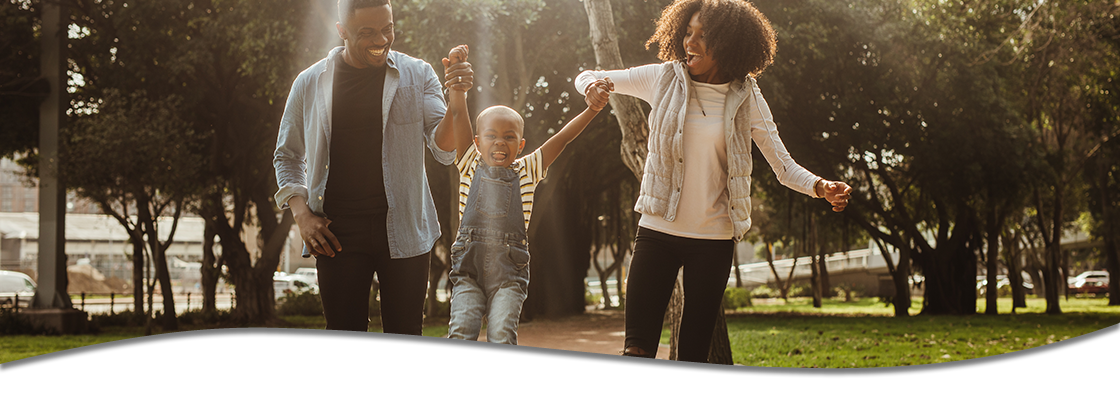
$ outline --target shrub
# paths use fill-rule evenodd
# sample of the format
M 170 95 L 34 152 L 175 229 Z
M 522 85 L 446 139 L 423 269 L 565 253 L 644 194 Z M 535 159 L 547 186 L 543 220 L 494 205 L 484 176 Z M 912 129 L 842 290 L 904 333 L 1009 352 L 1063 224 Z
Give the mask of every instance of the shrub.
M 14 310 L 5 308 L 0 310 L 0 336 L 11 335 L 35 335 L 55 333 L 33 325 L 29 320 Z
M 596 306 L 602 303 L 602 296 L 598 294 L 592 294 L 585 290 L 585 305 L 592 306 Z
M 319 295 L 308 291 L 297 293 L 287 293 L 280 301 L 277 307 L 277 313 L 282 316 L 294 315 L 307 316 L 318 316 L 323 315 L 323 310 L 321 301 Z
M 450 301 L 445 302 L 441 302 L 433 298 L 428 298 L 427 301 L 435 301 L 435 315 L 426 315 L 427 318 L 450 318 Z M 424 308 L 427 310 L 427 307 Z
M 198 325 L 202 324 L 209 325 L 219 325 L 232 321 L 232 315 L 229 310 L 218 310 L 205 312 L 200 309 L 197 309 L 181 313 L 178 317 L 180 323 L 188 325 Z
M 773 298 L 780 297 L 780 292 L 776 290 L 771 288 L 767 285 L 762 285 L 755 288 L 750 292 L 750 298 Z
M 725 290 L 723 302 L 723 308 L 733 310 L 744 307 L 748 307 L 752 306 L 751 301 L 751 292 L 747 291 L 746 289 L 734 287 L 727 287 Z
M 90 315 L 90 325 L 96 327 L 129 327 L 142 326 L 145 317 L 143 314 L 137 313 L 131 310 L 127 310 L 122 312 L 111 314 L 94 314 Z
M 788 295 L 790 297 L 812 297 L 813 295 L 811 287 L 807 285 L 795 284 L 790 288 Z

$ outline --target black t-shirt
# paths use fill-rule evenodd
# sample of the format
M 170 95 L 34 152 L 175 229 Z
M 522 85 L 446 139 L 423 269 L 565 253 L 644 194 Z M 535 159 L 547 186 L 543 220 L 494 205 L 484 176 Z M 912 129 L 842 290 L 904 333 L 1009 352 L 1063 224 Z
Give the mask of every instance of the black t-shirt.
M 382 116 L 382 102 L 386 67 L 356 68 L 340 60 L 335 69 L 333 89 L 332 120 L 327 183 L 324 196 L 324 210 L 328 217 L 369 215 L 386 212 L 388 207 L 385 192 L 382 161 L 383 133 Z

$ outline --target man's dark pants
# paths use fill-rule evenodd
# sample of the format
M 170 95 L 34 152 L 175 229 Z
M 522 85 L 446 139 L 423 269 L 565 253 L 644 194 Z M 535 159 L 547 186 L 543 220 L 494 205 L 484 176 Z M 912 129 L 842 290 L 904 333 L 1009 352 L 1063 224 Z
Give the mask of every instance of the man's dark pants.
M 316 260 L 321 297 L 328 330 L 347 330 L 364 332 L 368 330 L 369 300 L 373 277 L 376 271 L 379 284 L 382 326 L 385 333 L 422 335 L 423 307 L 427 288 L 430 253 L 403 259 L 390 259 L 386 229 L 386 213 L 382 212 L 372 216 L 331 218 L 331 224 L 327 227 L 339 240 L 343 250 L 336 253 L 335 257 L 318 256 Z

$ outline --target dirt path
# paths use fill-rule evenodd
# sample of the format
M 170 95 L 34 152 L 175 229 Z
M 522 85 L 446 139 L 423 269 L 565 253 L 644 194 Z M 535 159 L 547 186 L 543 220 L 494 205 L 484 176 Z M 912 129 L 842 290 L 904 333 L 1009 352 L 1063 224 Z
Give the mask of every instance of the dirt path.
M 623 347 L 624 337 L 624 312 L 619 310 L 593 310 L 582 315 L 553 319 L 540 319 L 520 323 L 518 331 L 518 344 L 524 346 L 617 355 Z M 658 350 L 657 359 L 668 359 L 669 347 L 663 344 Z M 479 340 L 484 340 L 485 333 Z

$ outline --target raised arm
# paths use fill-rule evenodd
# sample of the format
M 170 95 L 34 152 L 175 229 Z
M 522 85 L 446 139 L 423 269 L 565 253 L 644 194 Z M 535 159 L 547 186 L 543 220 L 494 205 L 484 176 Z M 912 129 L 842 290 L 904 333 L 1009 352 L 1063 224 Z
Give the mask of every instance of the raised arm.
M 456 158 L 461 157 L 468 147 L 460 147 L 461 135 L 467 135 L 466 140 L 470 142 L 471 130 L 470 121 L 466 106 L 466 94 L 473 85 L 473 70 L 470 64 L 466 62 L 468 50 L 467 45 L 460 45 L 451 50 L 448 57 L 442 60 L 445 70 L 445 81 L 444 86 L 448 88 L 448 110 L 435 129 L 434 140 L 437 146 L 444 151 L 456 151 Z
M 556 134 L 547 140 L 541 147 L 541 168 L 546 171 L 568 144 L 581 133 L 590 122 L 606 105 L 609 99 L 609 94 L 614 88 L 609 79 L 595 81 L 586 86 L 586 95 L 585 100 L 589 106 L 575 117 Z
M 609 78 L 614 85 L 613 90 L 616 94 L 622 94 L 640 98 L 648 103 L 653 97 L 657 89 L 657 79 L 663 67 L 663 64 L 651 64 L 620 70 L 586 70 L 579 74 L 574 81 L 578 93 L 586 95 L 588 87 L 597 80 Z

